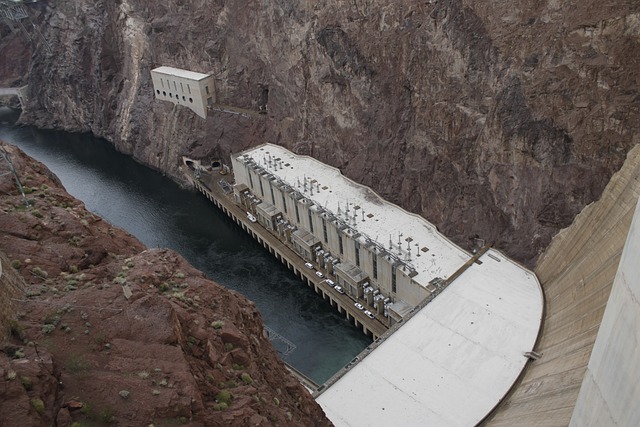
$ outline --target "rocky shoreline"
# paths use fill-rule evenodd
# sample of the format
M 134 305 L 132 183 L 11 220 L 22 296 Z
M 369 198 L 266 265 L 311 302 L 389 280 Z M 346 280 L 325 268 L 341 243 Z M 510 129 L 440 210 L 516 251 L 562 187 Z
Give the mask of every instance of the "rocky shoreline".
M 11 265 L 2 267 L 16 270 L 24 281 L 25 294 L 19 306 L 17 320 L 10 323 L 11 336 L 0 349 L 0 424 L 8 426 L 73 425 L 95 424 L 128 426 L 155 425 L 235 425 L 239 426 L 296 425 L 320 426 L 331 425 L 311 396 L 288 371 L 263 333 L 262 319 L 254 304 L 235 292 L 226 289 L 207 279 L 175 252 L 165 249 L 147 249 L 132 236 L 87 211 L 83 204 L 66 193 L 55 176 L 43 165 L 27 156 L 15 147 L 4 144 L 25 188 L 27 207 L 11 175 L 0 177 L 0 204 L 4 213 L 0 218 L 1 250 L 10 260 Z

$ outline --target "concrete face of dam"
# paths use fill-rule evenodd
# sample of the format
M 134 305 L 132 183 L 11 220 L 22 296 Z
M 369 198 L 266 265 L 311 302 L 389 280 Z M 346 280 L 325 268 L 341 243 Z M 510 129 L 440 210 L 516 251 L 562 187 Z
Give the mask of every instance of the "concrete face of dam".
M 637 404 L 640 400 L 640 327 L 640 209 L 638 203 L 611 293 L 586 372 L 571 421 L 570 426 L 640 426 L 640 408 Z
M 636 146 L 629 154 L 621 170 L 613 176 L 599 200 L 586 207 L 575 219 L 572 225 L 559 233 L 538 263 L 536 271 L 545 293 L 545 318 L 536 349 L 543 356 L 538 360 L 532 361 L 522 377 L 495 412 L 483 424 L 493 426 L 568 426 L 573 416 L 575 425 L 581 425 L 598 411 L 605 417 L 600 424 L 596 417 L 593 425 L 611 425 L 616 421 L 621 425 L 638 425 L 627 422 L 637 409 L 638 393 L 638 367 L 631 362 L 637 359 L 638 331 L 640 322 L 636 300 L 630 298 L 637 293 L 638 270 L 620 274 L 636 284 L 611 293 L 640 193 L 640 146 Z M 594 382 L 582 392 L 584 403 L 577 401 L 583 383 Z M 602 353 L 606 350 L 613 352 L 619 360 L 603 362 L 610 355 Z M 603 322 L 606 308 L 615 318 Z M 618 366 L 615 371 L 613 365 L 630 362 L 628 367 Z M 632 259 L 638 260 L 637 249 L 628 249 L 636 254 Z M 603 342 L 594 349 L 596 337 Z M 588 364 L 593 372 L 587 372 Z M 603 406 L 612 405 L 605 411 Z M 605 387 L 616 387 L 610 391 Z

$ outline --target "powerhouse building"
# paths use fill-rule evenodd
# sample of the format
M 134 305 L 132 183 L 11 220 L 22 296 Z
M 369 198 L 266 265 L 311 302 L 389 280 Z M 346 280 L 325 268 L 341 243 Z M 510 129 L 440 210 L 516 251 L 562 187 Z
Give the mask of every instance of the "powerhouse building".
M 156 99 L 167 101 L 189 108 L 202 118 L 206 118 L 207 114 L 207 107 L 213 104 L 214 82 L 211 74 L 205 74 L 166 66 L 162 66 L 151 70 L 154 92 Z
M 438 232 L 435 227 L 424 219 L 382 199 L 369 188 L 356 183 L 343 176 L 339 170 L 307 156 L 297 155 L 282 147 L 270 144 L 264 144 L 231 157 L 236 183 L 234 190 L 236 201 L 252 213 L 261 224 L 290 244 L 301 257 L 317 266 L 319 270 L 335 276 L 337 283 L 351 296 L 365 301 L 371 310 L 388 318 L 391 325 L 397 322 L 440 287 L 442 283 L 464 265 L 471 256 Z

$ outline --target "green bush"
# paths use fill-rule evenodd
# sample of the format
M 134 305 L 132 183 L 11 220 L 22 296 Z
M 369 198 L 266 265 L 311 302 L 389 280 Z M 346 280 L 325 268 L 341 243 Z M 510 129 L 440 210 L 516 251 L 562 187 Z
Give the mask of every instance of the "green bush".
M 11 264 L 14 269 L 19 269 L 21 266 L 21 261 L 19 260 L 12 260 Z
M 32 390 L 33 386 L 33 384 L 31 378 L 26 376 L 22 376 L 20 379 L 21 383 L 25 389 L 27 391 L 28 391 Z
M 225 343 L 225 346 L 224 347 L 226 351 L 232 351 L 234 347 L 232 343 Z
M 241 378 L 245 385 L 249 385 L 253 383 L 252 377 L 247 373 L 245 371 L 243 374 L 242 372 Z
M 224 403 L 228 405 L 232 402 L 233 399 L 233 395 L 227 390 L 222 390 L 215 396 L 215 400 L 219 403 Z
M 38 266 L 36 266 L 32 268 L 31 272 L 35 275 L 43 279 L 45 279 L 48 277 L 48 273 L 40 267 Z
M 31 404 L 36 411 L 41 415 L 44 411 L 45 407 L 44 403 L 41 398 L 35 397 L 31 399 Z
M 215 329 L 221 329 L 224 325 L 225 324 L 224 321 L 218 320 L 213 322 L 212 321 L 211 326 Z

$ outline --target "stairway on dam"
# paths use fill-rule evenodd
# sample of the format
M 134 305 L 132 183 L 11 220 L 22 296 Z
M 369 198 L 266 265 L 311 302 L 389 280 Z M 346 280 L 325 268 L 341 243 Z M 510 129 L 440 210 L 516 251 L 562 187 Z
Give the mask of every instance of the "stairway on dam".
M 640 146 L 636 146 L 629 153 L 621 170 L 613 176 L 599 200 L 586 207 L 575 219 L 572 225 L 558 234 L 539 261 L 535 271 L 539 278 L 545 293 L 545 319 L 536 350 L 542 357 L 538 360 L 532 361 L 510 393 L 493 414 L 482 424 L 490 426 L 569 426 L 607 304 L 640 193 Z M 629 381 L 634 381 L 633 377 L 623 379 Z M 640 325 L 635 325 L 634 330 L 640 329 Z

